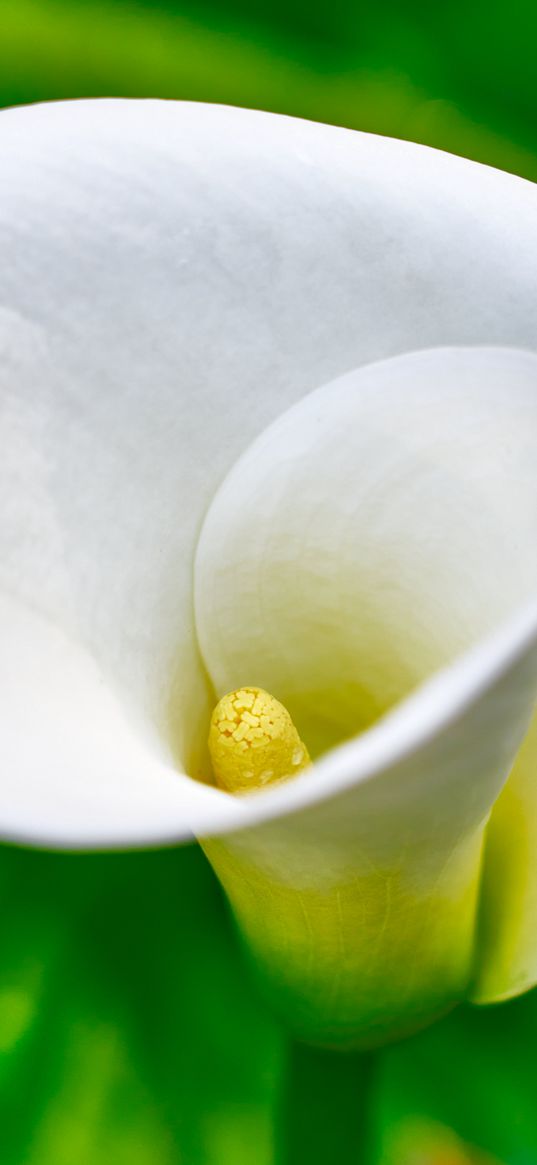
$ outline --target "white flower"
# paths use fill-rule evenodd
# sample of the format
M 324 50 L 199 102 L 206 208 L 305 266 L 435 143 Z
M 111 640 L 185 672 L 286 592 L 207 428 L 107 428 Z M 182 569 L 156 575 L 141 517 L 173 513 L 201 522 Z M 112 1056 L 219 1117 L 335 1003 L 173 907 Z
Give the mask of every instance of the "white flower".
M 258 964 L 298 1034 L 328 1042 L 367 1042 L 412 1028 L 466 995 L 484 1001 L 522 991 L 537 979 L 537 788 L 531 740 L 504 786 L 531 718 L 536 693 L 537 437 L 537 193 L 519 179 L 414 145 L 252 112 L 176 103 L 97 101 L 17 109 L 0 114 L 0 385 L 3 419 L 0 551 L 2 640 L 1 820 L 4 836 L 46 846 L 127 846 L 219 835 L 206 845 Z M 295 781 L 242 801 L 192 779 L 207 774 L 205 744 L 213 697 L 198 651 L 198 636 L 216 693 L 243 684 L 261 684 L 289 705 L 309 746 L 326 755 Z M 197 556 L 195 623 L 192 564 L 205 514 L 212 501 Z

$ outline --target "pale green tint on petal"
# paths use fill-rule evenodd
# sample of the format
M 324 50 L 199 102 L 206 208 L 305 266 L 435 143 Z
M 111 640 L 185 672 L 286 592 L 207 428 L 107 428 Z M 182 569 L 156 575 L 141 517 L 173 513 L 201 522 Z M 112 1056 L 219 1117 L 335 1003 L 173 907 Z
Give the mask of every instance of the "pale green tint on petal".
M 4 675 L 15 671 L 21 680 L 16 702 L 29 708 L 24 745 L 9 731 L 0 756 L 1 772 L 11 772 L 0 801 L 0 818 L 9 835 L 61 844 L 156 841 L 237 822 L 241 812 L 185 776 L 180 794 L 174 764 L 184 774 L 199 775 L 210 700 L 197 653 L 192 610 L 192 560 L 203 516 L 223 476 L 253 439 L 284 410 L 316 387 L 366 362 L 424 345 L 502 343 L 537 348 L 533 295 L 537 245 L 537 191 L 527 182 L 426 148 L 257 112 L 172 102 L 82 101 L 0 112 L 0 393 L 2 437 L 0 468 L 0 584 L 27 613 L 29 607 L 51 620 L 50 635 L 38 636 L 40 663 L 20 678 L 16 641 L 1 628 Z M 112 755 L 97 748 L 109 724 L 98 695 L 103 685 L 126 706 L 141 751 L 130 809 L 128 776 L 104 780 Z M 69 734 L 84 763 L 64 751 L 61 732 L 31 733 L 49 663 L 57 696 L 85 686 L 89 656 L 97 668 Z M 54 671 L 54 629 L 72 640 L 69 668 Z M 34 799 L 37 786 L 49 807 L 43 819 Z M 166 767 L 155 795 L 155 764 Z
M 480 939 L 477 951 L 476 975 L 471 995 L 475 1002 L 484 1003 L 505 999 L 525 991 L 537 982 L 537 717 L 534 718 L 509 779 L 494 809 L 487 833 L 486 858 L 482 892 Z
M 331 798 L 280 820 L 208 844 L 207 851 L 225 887 L 259 969 L 287 1020 L 301 1036 L 329 1043 L 369 1043 L 408 1031 L 466 995 L 472 971 L 484 828 L 528 726 L 537 690 L 534 614 L 518 641 L 508 622 L 533 599 L 537 578 L 535 433 L 537 429 L 537 358 L 521 351 L 462 349 L 419 352 L 362 369 L 312 394 L 268 429 L 236 466 L 212 504 L 199 545 L 196 580 L 198 631 L 206 662 L 218 692 L 245 683 L 267 687 L 289 707 L 307 745 L 311 735 L 319 749 L 358 732 L 402 700 L 397 710 L 318 767 L 331 764 L 337 777 Z M 399 751 L 364 769 L 360 754 L 376 739 L 386 745 L 393 731 Z M 479 683 L 467 687 L 477 644 L 508 624 L 503 638 L 481 658 Z M 338 793 L 339 773 L 356 763 L 354 783 Z M 315 769 L 290 784 L 315 788 Z M 415 739 L 402 742 L 412 722 Z
M 483 838 L 487 817 L 526 730 L 537 686 L 537 640 L 534 613 L 531 639 L 526 630 L 512 655 L 503 648 L 488 659 L 488 688 L 458 708 L 452 707 L 443 727 L 427 724 L 432 705 L 451 704 L 450 680 L 440 676 L 427 709 L 419 699 L 416 711 L 424 736 L 404 752 L 404 717 L 412 718 L 411 701 L 393 716 L 403 755 L 358 779 L 345 791 L 277 819 L 203 844 L 225 889 L 260 983 L 275 1009 L 299 1038 L 332 1046 L 368 1046 L 403 1035 L 428 1022 L 466 996 L 472 972 Z M 338 768 L 352 770 L 353 753 L 359 771 L 359 750 L 346 746 Z M 391 717 L 373 733 L 389 735 Z M 454 674 L 452 684 L 460 688 L 462 676 Z

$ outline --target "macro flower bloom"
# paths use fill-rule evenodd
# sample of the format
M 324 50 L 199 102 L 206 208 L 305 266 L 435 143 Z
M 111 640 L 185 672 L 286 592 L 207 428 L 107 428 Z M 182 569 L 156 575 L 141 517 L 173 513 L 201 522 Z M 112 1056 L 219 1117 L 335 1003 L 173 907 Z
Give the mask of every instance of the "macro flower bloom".
M 293 1031 L 301 1038 L 337 1046 L 365 1046 L 414 1030 L 465 997 L 484 1002 L 521 992 L 537 980 L 537 798 L 533 712 L 537 690 L 537 355 L 537 193 L 522 180 L 426 148 L 255 112 L 164 102 L 86 101 L 6 111 L 0 115 L 2 502 L 0 537 L 2 705 L 0 814 L 3 836 L 39 845 L 92 848 L 200 839 L 225 888 L 259 976 Z M 266 688 L 287 706 L 315 762 L 291 782 L 237 799 L 211 786 L 205 742 L 215 698 L 243 684 Z

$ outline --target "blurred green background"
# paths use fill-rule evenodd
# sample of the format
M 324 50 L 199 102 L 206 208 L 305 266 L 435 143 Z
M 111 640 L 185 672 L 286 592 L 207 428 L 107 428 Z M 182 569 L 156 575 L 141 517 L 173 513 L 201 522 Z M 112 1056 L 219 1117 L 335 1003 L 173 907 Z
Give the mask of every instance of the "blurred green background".
M 423 141 L 537 179 L 536 10 L 534 0 L 405 0 L 214 0 L 4 0 L 0 5 L 0 104 L 106 94 L 178 97 L 252 106 Z
M 217 883 L 197 848 L 143 854 L 92 856 L 41 854 L 6 847 L 0 854 L 2 921 L 0 959 L 0 1163 L 10 1165 L 273 1165 L 274 1117 L 285 1049 L 282 1035 L 251 989 Z M 0 5 L 0 105 L 91 95 L 165 96 L 225 102 L 273 110 L 426 142 L 537 180 L 536 8 L 533 0 L 453 0 L 435 5 L 424 1 L 276 0 L 252 4 L 250 0 L 77 0 L 4 0 Z M 486 1165 L 492 1161 L 528 1165 L 537 1162 L 537 993 L 490 1010 L 459 1009 L 435 1028 L 385 1053 L 380 1073 L 374 1135 L 379 1165 Z
M 252 991 L 216 881 L 197 847 L 141 854 L 57 855 L 5 849 L 0 869 L 2 885 L 2 950 L 0 960 L 0 1134 L 2 1165 L 272 1165 L 280 1080 L 285 1053 L 284 1037 Z M 383 1165 L 491 1165 L 495 1161 L 526 1165 L 537 1162 L 536 1056 L 537 1038 L 537 996 L 535 992 L 517 1001 L 490 1009 L 460 1008 L 433 1028 L 385 1052 L 380 1065 L 374 1129 L 376 1160 Z M 458 1151 L 452 1134 L 488 1155 Z

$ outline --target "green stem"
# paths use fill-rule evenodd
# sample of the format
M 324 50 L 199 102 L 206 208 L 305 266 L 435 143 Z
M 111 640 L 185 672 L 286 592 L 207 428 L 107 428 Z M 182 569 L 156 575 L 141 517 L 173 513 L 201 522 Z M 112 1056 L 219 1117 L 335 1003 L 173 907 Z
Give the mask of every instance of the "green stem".
M 277 1132 L 276 1165 L 370 1165 L 372 1157 L 371 1117 L 375 1056 L 371 1053 L 348 1053 L 328 1051 L 294 1043 L 289 1046 Z

